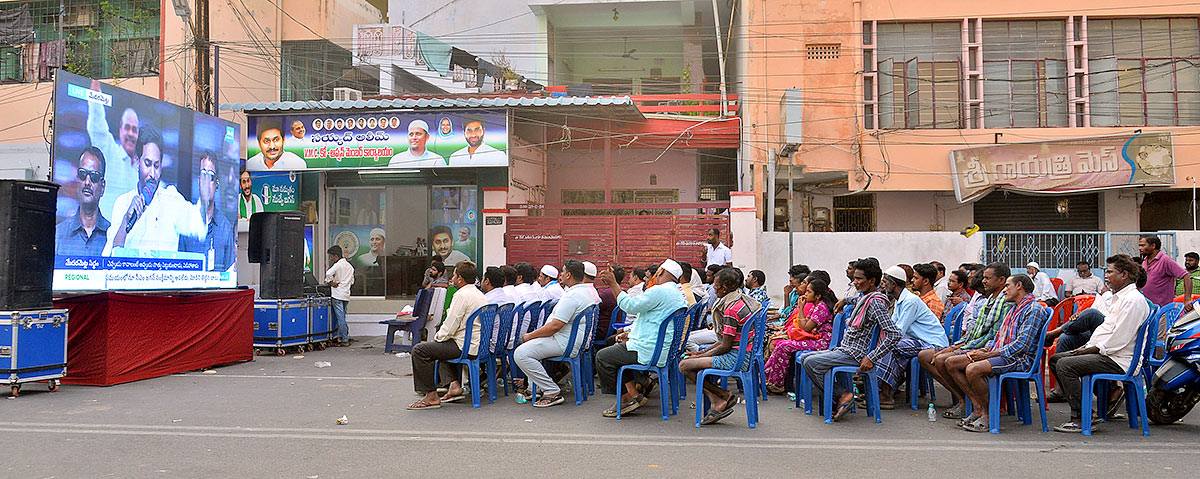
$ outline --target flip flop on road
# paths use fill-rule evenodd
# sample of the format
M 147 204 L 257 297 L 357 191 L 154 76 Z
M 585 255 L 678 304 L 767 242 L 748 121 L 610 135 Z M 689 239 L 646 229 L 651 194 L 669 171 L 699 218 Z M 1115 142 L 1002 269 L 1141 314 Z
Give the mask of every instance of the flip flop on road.
M 446 396 L 441 398 L 441 402 L 446 403 L 452 403 L 461 401 L 466 398 L 466 394 L 459 394 L 452 396 Z
M 740 403 L 740 397 L 734 394 L 727 403 L 725 408 L 721 410 L 711 409 L 707 415 L 701 420 L 701 425 L 708 425 L 713 424 L 727 417 L 733 413 L 736 405 Z
M 532 406 L 538 408 L 546 408 L 557 405 L 565 403 L 566 399 L 562 394 L 554 396 L 544 396 L 536 401 Z
M 440 403 L 438 404 L 431 404 L 425 401 L 425 399 L 421 399 L 411 404 L 406 408 L 409 410 L 418 410 L 437 409 L 442 407 Z
M 962 428 L 967 431 L 980 433 L 984 433 L 989 431 L 989 425 L 985 416 L 981 416 L 974 421 L 968 423 L 963 425 Z
M 832 420 L 834 421 L 838 421 L 851 411 L 850 410 L 853 405 L 853 400 L 840 403 L 835 410 Z

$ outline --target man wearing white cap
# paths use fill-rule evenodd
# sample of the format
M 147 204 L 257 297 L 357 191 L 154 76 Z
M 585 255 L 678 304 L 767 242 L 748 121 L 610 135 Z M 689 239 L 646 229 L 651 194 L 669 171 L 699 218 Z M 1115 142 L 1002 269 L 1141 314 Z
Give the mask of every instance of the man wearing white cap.
M 394 155 L 389 162 L 388 167 L 421 167 L 444 166 L 447 164 L 443 158 L 427 149 L 426 145 L 429 138 L 428 125 L 425 121 L 419 119 L 411 121 L 408 127 L 408 147 L 407 151 Z
M 623 290 L 610 269 L 603 271 L 599 277 L 617 296 L 618 305 L 623 311 L 639 315 L 630 330 L 616 334 L 616 343 L 599 351 L 596 356 L 596 369 L 599 375 L 602 393 L 619 395 L 616 405 L 601 414 L 605 417 L 616 417 L 618 413 L 625 414 L 637 409 L 649 401 L 637 390 L 638 375 L 627 376 L 628 381 L 624 383 L 624 395 L 618 390 L 617 373 L 621 366 L 635 364 L 647 364 L 654 355 L 660 327 L 676 310 L 687 307 L 676 282 L 682 274 L 682 267 L 674 260 L 666 260 L 656 272 L 655 285 L 636 297 L 632 297 Z M 664 341 L 656 366 L 666 366 L 670 341 Z M 668 337 L 674 334 L 673 326 L 668 326 L 666 330 Z M 670 394 L 664 391 L 659 394 Z
M 544 265 L 538 278 L 538 282 L 542 287 L 540 295 L 540 299 L 544 304 L 548 302 L 560 299 L 564 295 L 564 290 L 558 281 L 559 277 L 559 273 L 558 269 L 551 265 Z
M 1027 265 L 1027 271 L 1034 284 L 1034 289 L 1033 294 L 1036 300 L 1044 302 L 1049 306 L 1054 306 L 1059 302 L 1056 289 L 1049 277 L 1045 272 L 1040 271 L 1040 265 L 1036 262 L 1029 262 Z
M 596 303 L 600 303 L 601 299 L 596 288 L 594 283 L 597 275 L 597 269 L 596 265 L 588 261 L 583 262 L 587 286 Z
M 944 328 L 939 320 L 922 299 L 906 288 L 906 273 L 900 266 L 892 266 L 883 273 L 882 290 L 894 304 L 892 318 L 902 337 L 893 350 L 878 360 L 878 375 L 880 382 L 880 404 L 882 409 L 891 409 L 895 406 L 892 393 L 905 377 L 912 359 L 925 349 L 948 347 L 948 341 Z
M 589 289 L 591 283 L 586 280 L 584 263 L 574 259 L 568 259 L 564 267 L 563 282 L 568 288 L 550 314 L 544 326 L 522 336 L 522 342 L 514 352 L 514 361 L 521 370 L 544 394 L 533 403 L 534 407 L 542 408 L 554 406 L 565 402 L 559 387 L 546 371 L 541 360 L 563 355 L 569 345 L 571 330 L 580 313 L 599 301 L 593 301 L 592 293 Z M 581 336 L 575 339 L 575 350 L 581 347 L 590 346 L 590 340 Z

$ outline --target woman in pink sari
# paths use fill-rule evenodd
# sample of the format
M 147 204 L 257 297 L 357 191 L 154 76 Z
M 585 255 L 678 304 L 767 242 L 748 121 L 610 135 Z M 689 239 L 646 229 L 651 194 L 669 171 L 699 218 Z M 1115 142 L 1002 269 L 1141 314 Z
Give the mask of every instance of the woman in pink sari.
M 787 339 L 781 339 L 775 342 L 775 346 L 765 366 L 766 374 L 766 385 L 769 391 L 775 394 L 782 394 L 785 390 L 783 384 L 796 352 L 826 350 L 829 346 L 833 329 L 833 317 L 832 310 L 837 300 L 825 281 L 810 275 L 806 293 L 801 299 L 801 307 L 795 309 L 793 315 L 787 322 L 786 329 Z

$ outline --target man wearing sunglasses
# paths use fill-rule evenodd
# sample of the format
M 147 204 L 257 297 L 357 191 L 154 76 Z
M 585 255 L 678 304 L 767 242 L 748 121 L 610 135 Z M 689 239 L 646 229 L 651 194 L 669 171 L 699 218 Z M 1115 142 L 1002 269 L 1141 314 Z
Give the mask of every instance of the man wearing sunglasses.
M 234 230 L 225 213 L 219 208 L 216 195 L 219 190 L 220 184 L 217 178 L 216 152 L 204 151 L 199 160 L 200 171 L 198 184 L 200 199 L 196 206 L 207 226 L 206 238 L 198 239 L 180 235 L 179 251 L 205 254 L 205 271 L 227 271 L 235 261 L 236 247 L 233 238 Z
M 79 157 L 76 173 L 79 206 L 76 213 L 58 224 L 56 228 L 56 255 L 65 256 L 100 256 L 104 248 L 110 223 L 102 214 L 99 207 L 99 202 L 105 191 L 105 158 L 102 152 L 94 146 L 88 146 Z

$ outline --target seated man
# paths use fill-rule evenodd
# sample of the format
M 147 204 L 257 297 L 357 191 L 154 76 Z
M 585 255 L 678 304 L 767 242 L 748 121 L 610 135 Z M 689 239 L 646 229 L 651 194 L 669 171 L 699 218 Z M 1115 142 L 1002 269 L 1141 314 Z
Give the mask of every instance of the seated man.
M 920 299 L 940 322 L 944 316 L 944 298 L 940 297 L 934 287 L 938 271 L 933 264 L 918 264 L 913 266 L 914 274 L 912 282 L 915 289 L 920 295 Z
M 743 327 L 755 327 L 747 322 L 761 306 L 758 301 L 741 292 L 741 283 L 739 275 L 733 268 L 726 267 L 720 270 L 714 278 L 713 287 L 719 297 L 712 309 L 712 322 L 719 327 L 720 340 L 702 351 L 688 354 L 679 364 L 679 369 L 686 378 L 695 383 L 699 371 L 709 368 L 732 370 L 738 358 L 738 350 L 751 346 L 740 344 Z M 703 386 L 704 393 L 712 404 L 709 414 L 702 419 L 701 424 L 712 424 L 730 415 L 739 400 L 737 396 L 712 381 L 706 381 Z M 750 361 L 748 356 L 741 367 L 743 371 L 748 368 Z
M 676 282 L 683 273 L 682 267 L 677 262 L 668 259 L 658 269 L 654 279 L 655 284 L 636 297 L 632 297 L 624 292 L 610 269 L 601 272 L 600 278 L 617 296 L 618 306 L 625 311 L 639 316 L 630 328 L 616 335 L 616 343 L 599 351 L 596 355 L 595 364 L 602 392 L 606 394 L 618 394 L 616 405 L 601 414 L 605 417 L 616 417 L 618 411 L 624 415 L 644 405 L 648 400 L 637 391 L 637 375 L 626 376 L 624 394 L 618 391 L 617 374 L 621 366 L 635 364 L 648 364 L 655 351 L 660 326 L 674 311 L 687 306 Z M 665 366 L 668 358 L 669 341 L 664 341 L 656 366 Z M 668 337 L 673 334 L 673 326 L 668 326 L 666 330 Z
M 450 285 L 448 279 L 444 277 L 445 275 L 445 265 L 440 261 L 432 261 L 430 268 L 426 271 L 426 275 L 423 281 L 423 288 L 426 289 L 436 287 L 446 288 Z
M 440 409 L 442 401 L 453 402 L 465 398 L 461 383 L 461 365 L 445 362 L 460 357 L 463 348 L 467 348 L 469 357 L 477 355 L 480 345 L 481 325 L 478 321 L 473 325 L 471 344 L 464 344 L 469 317 L 477 310 L 486 305 L 485 295 L 474 286 L 477 270 L 473 262 L 463 261 L 456 264 L 451 280 L 457 291 L 452 300 L 443 322 L 434 337 L 434 341 L 421 342 L 412 349 L 411 357 L 415 391 L 425 397 L 407 406 L 409 410 Z M 440 359 L 440 380 L 442 384 L 449 383 L 446 395 L 439 398 L 437 391 L 439 385 L 434 383 L 434 364 Z
M 1077 276 L 1069 280 L 1065 286 L 1065 296 L 1068 297 L 1081 294 L 1098 294 L 1103 290 L 1104 285 L 1102 280 L 1092 274 L 1090 264 L 1086 261 L 1079 261 L 1076 266 Z
M 593 341 L 604 341 L 609 335 L 609 331 L 612 325 L 613 315 L 617 308 L 616 297 L 612 290 L 607 288 L 600 288 L 597 292 L 600 299 L 598 311 L 598 317 L 596 327 L 594 333 Z M 612 271 L 617 282 L 621 283 L 625 277 L 625 270 L 619 266 L 614 266 Z
M 745 284 L 746 293 L 761 304 L 770 299 L 765 287 L 765 273 L 760 270 L 751 270 L 746 277 Z
M 968 352 L 948 359 L 946 367 L 950 377 L 973 402 L 973 413 L 960 424 L 964 429 L 974 432 L 985 432 L 989 430 L 988 411 L 989 391 L 987 378 L 994 374 L 1026 371 L 1030 368 L 1042 346 L 1038 341 L 1049 317 L 1050 309 L 1040 306 L 1032 292 L 1035 287 L 1032 279 L 1019 273 L 1008 278 L 1003 293 L 1007 301 L 1016 303 L 1005 316 L 994 337 L 985 348 Z
M 1105 279 L 1111 289 L 1117 291 L 1103 323 L 1092 333 L 1084 347 L 1071 350 L 1060 349 L 1049 361 L 1049 366 L 1066 394 L 1071 410 L 1071 417 L 1069 421 L 1054 428 L 1058 432 L 1081 433 L 1081 377 L 1101 373 L 1124 374 L 1137 365 L 1133 353 L 1138 329 L 1150 312 L 1148 303 L 1133 281 L 1140 275 L 1140 266 L 1128 255 L 1115 255 L 1107 259 L 1108 266 L 1105 272 Z M 1119 400 L 1111 400 L 1107 413 L 1111 414 L 1119 404 Z M 1115 397 L 1120 397 L 1121 389 L 1114 389 Z
M 505 280 L 502 270 L 498 267 L 493 266 L 486 269 L 481 284 L 485 299 L 486 304 L 501 307 L 506 304 L 513 302 L 503 287 Z M 495 351 L 496 343 L 498 339 L 500 322 L 498 316 L 493 324 L 493 331 L 489 346 L 491 351 Z
M 878 361 L 880 386 L 880 405 L 882 409 L 894 409 L 893 393 L 907 376 L 908 367 L 913 357 L 917 356 L 920 351 L 933 348 L 945 348 L 948 344 L 945 331 L 938 318 L 929 309 L 923 300 L 905 288 L 902 269 L 895 265 L 883 274 L 882 289 L 894 303 L 892 318 L 902 337 L 894 349 Z M 923 280 L 920 267 L 926 266 L 933 270 L 931 265 L 918 265 L 918 282 L 932 292 L 932 282 Z
M 564 290 L 559 283 L 559 271 L 554 266 L 548 265 L 542 265 L 541 272 L 538 278 L 538 282 L 541 286 L 539 298 L 543 303 L 543 305 L 549 302 L 557 300 L 563 296 Z
M 595 303 L 588 288 L 583 263 L 574 259 L 568 259 L 564 266 L 565 273 L 562 277 L 562 282 L 567 288 L 543 326 L 522 336 L 522 341 L 514 353 L 514 362 L 529 379 L 541 390 L 543 396 L 533 403 L 533 407 L 544 408 L 562 404 L 565 400 L 557 383 L 549 376 L 541 360 L 562 356 L 569 345 L 572 326 L 579 314 Z M 576 351 L 581 347 L 590 347 L 590 341 L 586 338 L 576 338 Z M 583 334 L 581 327 L 576 334 Z
M 921 351 L 918 355 L 919 363 L 934 379 L 948 389 L 954 398 L 956 406 L 944 412 L 942 416 L 949 419 L 961 419 L 965 414 L 964 393 L 949 376 L 946 363 L 948 359 L 985 346 L 992 338 L 1011 306 L 1002 293 L 1010 272 L 1009 267 L 1001 263 L 992 263 L 983 269 L 973 287 L 977 292 L 982 291 L 988 299 L 979 305 L 978 312 L 971 315 L 970 311 L 965 315 L 962 330 L 966 331 L 957 342 L 946 348 L 932 348 Z
M 832 386 L 835 400 L 834 420 L 839 420 L 849 411 L 854 399 L 849 374 L 836 375 L 833 386 L 824 384 L 824 374 L 837 366 L 858 366 L 860 372 L 872 369 L 878 361 L 891 352 L 900 339 L 900 334 L 889 312 L 891 302 L 888 296 L 879 289 L 882 274 L 878 262 L 872 259 L 863 259 L 854 264 L 853 281 L 861 296 L 852 299 L 847 303 L 853 305 L 851 316 L 847 320 L 840 345 L 832 350 L 816 353 L 806 356 L 802 365 L 804 373 L 808 375 L 813 385 L 813 401 L 823 401 L 823 389 Z M 884 336 L 873 350 L 868 351 L 871 342 L 879 333 L 874 331 L 878 327 Z M 822 407 L 832 407 L 824 403 Z

